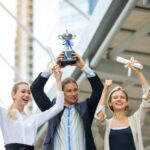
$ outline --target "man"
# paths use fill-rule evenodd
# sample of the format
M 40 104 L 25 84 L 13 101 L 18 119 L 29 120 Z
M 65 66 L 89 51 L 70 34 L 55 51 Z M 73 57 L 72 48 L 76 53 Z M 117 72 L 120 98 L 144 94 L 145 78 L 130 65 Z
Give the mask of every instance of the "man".
M 98 76 L 96 74 L 89 66 L 85 64 L 84 60 L 75 52 L 73 50 L 73 56 L 76 57 L 77 61 L 73 66 L 75 66 L 81 69 L 86 75 L 88 79 L 92 89 L 91 95 L 83 101 L 79 103 L 78 102 L 78 86 L 75 80 L 71 78 L 67 78 L 62 81 L 62 88 L 64 92 L 65 102 L 65 106 L 62 112 L 61 112 L 50 120 L 49 120 L 48 124 L 48 128 L 47 135 L 45 139 L 43 150 L 96 150 L 96 146 L 95 146 L 92 134 L 91 127 L 94 116 L 95 111 L 103 89 L 103 85 L 100 80 Z M 38 77 L 33 82 L 31 86 L 31 91 L 34 98 L 39 108 L 43 111 L 53 106 L 55 102 L 55 99 L 51 101 L 48 97 L 44 92 L 44 87 L 47 81 L 51 74 L 51 71 L 47 71 L 40 73 Z M 61 53 L 58 57 L 56 61 L 57 64 L 61 64 L 60 63 L 64 56 L 64 53 Z

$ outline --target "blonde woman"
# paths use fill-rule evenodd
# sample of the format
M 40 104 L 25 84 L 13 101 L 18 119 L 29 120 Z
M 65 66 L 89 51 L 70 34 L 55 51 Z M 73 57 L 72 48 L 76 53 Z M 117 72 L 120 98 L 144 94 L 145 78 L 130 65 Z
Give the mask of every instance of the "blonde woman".
M 35 114 L 29 115 L 25 114 L 24 109 L 24 108 L 28 103 L 30 99 L 31 93 L 29 87 L 29 85 L 25 82 L 20 82 L 14 85 L 14 86 L 12 90 L 12 95 L 13 103 L 10 107 L 9 110 L 3 109 L 5 108 L 0 107 L 0 125 L 2 132 L 4 140 L 4 142 L 6 150 L 34 150 L 34 144 L 37 131 L 38 127 L 40 126 L 48 120 L 53 117 L 57 114 L 63 109 L 64 103 L 64 95 L 62 91 L 61 78 L 61 73 L 60 69 L 58 65 L 56 65 L 52 68 L 56 81 L 57 87 L 57 91 L 56 102 L 54 106 L 47 110 L 43 112 Z
M 143 96 L 141 104 L 136 112 L 132 115 L 128 117 L 125 112 L 128 107 L 128 96 L 125 90 L 124 90 L 120 87 L 116 87 L 109 93 L 108 97 L 108 101 L 106 102 L 106 99 L 109 88 L 111 86 L 112 82 L 111 80 L 106 80 L 105 83 L 102 95 L 99 102 L 95 115 L 96 121 L 97 124 L 100 129 L 100 133 L 104 136 L 104 150 L 144 150 L 143 144 L 142 141 L 141 126 L 143 125 L 145 116 L 147 109 L 150 109 L 150 89 L 148 84 L 141 70 L 140 70 L 131 66 L 136 62 L 138 61 L 131 61 L 128 65 L 136 74 L 142 86 L 143 90 Z M 112 118 L 108 119 L 106 118 L 105 111 L 105 104 L 108 103 L 109 107 L 113 113 L 113 114 Z

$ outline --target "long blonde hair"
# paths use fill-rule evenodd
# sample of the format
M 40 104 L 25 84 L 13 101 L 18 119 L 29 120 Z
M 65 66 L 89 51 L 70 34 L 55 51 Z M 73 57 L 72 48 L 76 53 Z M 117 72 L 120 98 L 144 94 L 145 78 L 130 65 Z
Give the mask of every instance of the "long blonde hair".
M 13 101 L 13 102 L 8 109 L 8 116 L 10 119 L 14 119 L 16 115 L 16 113 L 13 109 L 13 104 L 15 100 L 14 98 Z M 20 85 L 24 84 L 29 85 L 27 82 L 18 82 L 17 84 L 16 82 L 12 88 L 11 93 L 16 93 L 17 92 Z
M 116 91 L 121 91 L 125 94 L 126 98 L 126 101 L 128 101 L 128 94 L 127 93 L 122 87 L 118 86 L 114 88 L 110 91 L 110 92 L 108 96 L 108 100 L 107 103 L 108 101 L 108 106 L 111 111 L 114 112 L 113 107 L 109 105 L 109 101 L 110 103 L 112 98 L 113 93 L 118 92 Z M 126 110 L 128 107 L 128 106 L 124 109 Z

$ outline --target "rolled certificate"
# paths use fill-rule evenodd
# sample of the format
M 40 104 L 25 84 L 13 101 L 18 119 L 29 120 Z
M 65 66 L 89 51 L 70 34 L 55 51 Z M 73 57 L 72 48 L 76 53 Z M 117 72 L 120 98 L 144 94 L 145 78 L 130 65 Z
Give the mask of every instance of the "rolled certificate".
M 124 64 L 128 64 L 130 61 L 124 58 L 117 56 L 116 59 L 116 61 Z M 143 69 L 143 65 L 139 63 L 135 63 L 134 62 L 133 67 L 135 67 L 139 69 Z

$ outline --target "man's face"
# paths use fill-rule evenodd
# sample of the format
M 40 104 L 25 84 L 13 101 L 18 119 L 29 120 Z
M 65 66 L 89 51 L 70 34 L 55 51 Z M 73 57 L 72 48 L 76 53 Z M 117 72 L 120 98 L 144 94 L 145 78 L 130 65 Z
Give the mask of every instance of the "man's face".
M 64 91 L 65 103 L 66 105 L 70 105 L 75 104 L 78 100 L 78 94 L 79 96 L 78 91 L 78 87 L 75 83 L 71 82 L 72 83 L 68 83 L 64 86 L 64 90 L 62 91 Z

